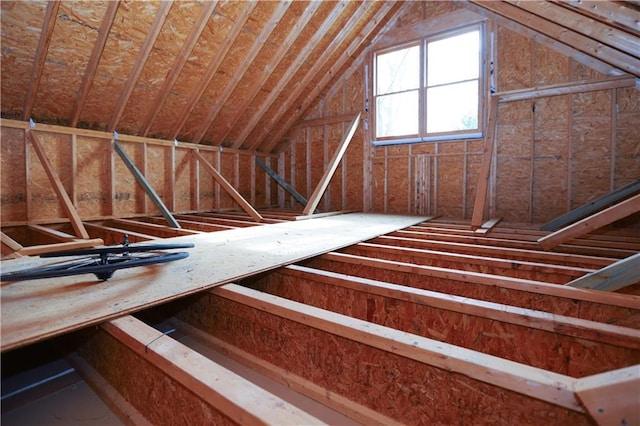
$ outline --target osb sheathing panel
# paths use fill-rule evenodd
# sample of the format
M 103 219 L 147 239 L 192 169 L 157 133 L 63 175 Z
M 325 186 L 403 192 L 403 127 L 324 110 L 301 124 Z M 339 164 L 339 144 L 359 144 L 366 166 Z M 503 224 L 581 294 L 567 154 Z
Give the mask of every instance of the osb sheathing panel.
M 628 348 L 578 339 L 561 334 L 438 308 L 326 284 L 317 281 L 273 273 L 250 285 L 254 288 L 285 298 L 352 317 L 437 340 L 572 377 L 583 377 L 640 363 L 640 352 Z
M 190 27 L 195 21 L 202 8 L 201 4 L 193 2 L 176 2 L 172 6 L 137 82 L 117 127 L 119 131 L 130 134 L 137 134 L 147 118 L 146 114 L 153 110 L 156 97 L 174 63 L 177 59 L 178 54 L 190 31 Z
M 141 189 L 132 173 L 130 172 L 125 163 L 118 155 L 115 155 L 114 168 L 114 188 L 115 192 L 114 197 L 115 210 L 118 215 L 123 215 L 135 213 L 144 213 L 144 211 L 139 211 L 143 197 L 147 197 L 146 193 L 140 191 Z M 143 145 L 123 142 L 118 142 L 132 162 L 145 176 L 148 174 L 145 165 Z M 104 140 L 105 145 L 109 145 L 107 140 Z M 149 202 L 150 207 L 153 204 Z M 150 164 L 148 160 L 146 164 Z
M 236 155 L 239 163 L 238 168 L 239 171 L 238 176 L 238 185 L 236 188 L 241 195 L 249 202 L 252 204 L 256 204 L 251 202 L 251 170 L 255 165 L 255 161 L 252 156 L 248 155 Z
M 0 159 L 0 214 L 3 222 L 16 221 L 23 221 L 27 219 L 27 184 L 26 180 L 27 176 L 25 166 L 25 154 L 24 131 L 20 129 L 1 128 Z
M 106 9 L 107 2 L 83 1 L 76 2 L 61 2 L 56 21 L 50 45 L 47 52 L 46 64 L 43 71 L 33 111 L 33 117 L 48 118 L 71 117 L 83 76 L 103 17 Z
M 217 12 L 221 5 L 219 4 L 206 25 L 181 73 L 174 85 L 169 96 L 160 111 L 153 125 L 154 135 L 161 135 L 165 137 L 170 134 L 176 125 L 191 94 L 195 92 L 207 68 L 220 48 L 232 24 L 231 20 Z
M 174 210 L 178 212 L 191 210 L 192 198 L 195 188 L 192 181 L 193 177 L 192 169 L 193 165 L 193 157 L 190 149 L 175 149 L 175 187 L 174 191 L 175 195 L 175 203 Z
M 328 147 L 326 146 L 325 130 L 325 126 L 315 126 L 308 129 L 309 138 L 308 139 L 310 156 L 307 160 L 310 164 L 310 174 L 308 177 L 308 185 L 307 189 L 308 197 L 310 197 L 323 176 L 326 167 L 330 158 L 325 155 L 325 151 Z M 324 200 L 322 198 L 318 208 L 321 212 L 326 209 Z M 327 193 L 331 190 L 328 186 L 327 189 L 324 193 L 323 198 L 327 197 Z
M 640 97 L 636 88 L 629 88 L 627 89 L 617 89 L 617 97 L 618 113 L 616 123 L 617 127 L 616 136 L 615 170 L 614 185 L 616 189 L 621 187 L 640 178 L 640 125 Z
M 197 301 L 183 314 L 186 321 L 227 342 L 262 359 L 385 415 L 409 424 L 427 424 L 474 423 L 479 419 L 494 424 L 537 424 L 550 421 L 559 424 L 588 424 L 584 415 L 481 382 L 460 374 L 449 372 L 323 331 L 210 294 Z
M 531 146 L 533 142 L 533 131 L 531 119 L 532 105 L 530 101 L 520 101 L 504 104 L 499 109 L 497 135 L 498 139 L 497 152 L 496 215 L 507 221 L 528 221 L 531 196 Z
M 374 158 L 372 161 L 372 172 L 373 176 L 372 191 L 373 195 L 372 200 L 372 205 L 373 211 L 380 212 L 386 212 L 385 205 L 386 192 L 385 185 L 386 178 L 385 169 L 386 163 L 384 158 Z
M 0 63 L 2 75 L 12 75 L 11 79 L 3 78 L 1 82 L 2 102 L 2 111 L 3 117 L 13 117 L 21 120 L 25 97 L 28 91 L 33 66 L 33 62 L 40 37 L 43 22 L 48 2 L 44 1 L 0 1 L 2 59 Z
M 30 160 L 29 181 L 31 204 L 28 214 L 30 218 L 49 219 L 65 217 L 61 202 L 55 192 L 54 187 L 32 145 L 28 144 Z M 72 175 L 72 154 L 70 141 L 71 137 L 67 135 L 58 135 L 38 132 L 34 135 L 40 142 L 53 169 L 62 183 L 67 193 L 71 193 L 73 180 Z
M 216 206 L 216 197 L 215 193 L 217 185 L 215 183 L 214 179 L 208 171 L 200 164 L 198 168 L 199 172 L 199 209 L 203 211 L 213 210 Z M 218 154 L 210 151 L 201 151 L 200 154 L 212 165 L 217 168 L 218 167 L 216 158 Z
M 532 75 L 531 39 L 499 26 L 497 40 L 497 91 L 505 91 L 532 87 Z
M 437 176 L 438 188 L 437 199 L 438 213 L 447 217 L 463 217 L 462 207 L 464 204 L 463 198 L 464 178 L 465 174 L 464 163 L 464 143 L 460 142 L 438 143 L 438 153 L 444 155 L 437 157 Z
M 116 107 L 120 94 L 124 88 L 131 70 L 142 47 L 159 5 L 159 2 L 120 2 L 114 22 L 93 82 L 80 118 L 85 123 L 83 127 L 92 123 L 104 123 L 109 121 Z
M 77 208 L 78 214 L 82 217 L 95 217 L 111 215 L 110 207 L 112 195 L 110 166 L 113 153 L 110 140 L 86 137 L 78 137 L 76 150 L 77 158 L 76 190 L 78 199 Z M 132 175 L 127 169 L 117 176 L 118 181 Z M 118 157 L 114 164 L 122 163 Z
M 306 198 L 310 197 L 311 193 L 311 185 L 307 173 L 307 169 L 306 165 L 309 164 L 310 159 L 308 159 L 307 150 L 306 134 L 307 130 L 301 130 L 300 135 L 299 142 L 296 143 L 294 147 L 295 151 L 295 168 L 294 173 L 295 183 L 294 188 L 302 195 Z
M 409 158 L 389 157 L 386 165 L 387 169 L 387 211 L 390 213 L 406 213 L 408 209 L 410 181 L 409 180 Z
M 535 100 L 534 166 L 534 176 L 532 214 L 534 222 L 543 223 L 561 215 L 566 211 L 569 190 L 568 186 L 570 169 L 569 165 L 570 157 L 569 125 L 566 119 L 570 100 L 570 96 L 557 96 Z
M 229 418 L 205 403 L 192 391 L 173 379 L 167 374 L 141 357 L 101 329 L 91 335 L 85 332 L 86 340 L 77 352 L 128 402 L 135 407 L 151 424 L 164 425 L 185 424 L 187 417 L 190 424 L 213 424 L 228 425 L 237 424 Z
M 328 260 L 321 256 L 304 264 L 306 266 L 367 278 L 453 295 L 461 296 L 503 304 L 605 323 L 635 328 L 640 327 L 640 318 L 637 310 L 596 303 L 510 289 L 506 290 L 499 286 L 477 285 L 471 285 L 466 282 L 432 277 L 371 266 L 363 266 L 355 264 Z

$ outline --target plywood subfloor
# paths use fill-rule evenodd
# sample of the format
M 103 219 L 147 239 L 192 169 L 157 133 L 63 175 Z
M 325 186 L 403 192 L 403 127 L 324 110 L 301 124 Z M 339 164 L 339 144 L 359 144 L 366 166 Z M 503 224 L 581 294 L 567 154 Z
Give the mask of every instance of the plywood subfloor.
M 158 240 L 153 242 L 192 242 L 196 246 L 189 250 L 190 256 L 186 259 L 160 265 L 120 270 L 108 281 L 100 282 L 92 275 L 2 283 L 0 296 L 2 321 L 0 349 L 4 351 L 95 324 L 209 288 L 273 269 L 382 235 L 427 220 L 423 217 L 357 213 L 343 215 L 187 236 Z M 51 263 L 52 259 L 20 258 L 0 263 L 4 272 Z

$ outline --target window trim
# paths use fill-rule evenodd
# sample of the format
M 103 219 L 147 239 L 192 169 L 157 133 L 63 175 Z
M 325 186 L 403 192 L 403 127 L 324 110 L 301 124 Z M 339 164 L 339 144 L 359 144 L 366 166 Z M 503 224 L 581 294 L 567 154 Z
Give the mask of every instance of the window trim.
M 486 39 L 487 29 L 484 20 L 475 20 L 470 22 L 460 23 L 449 28 L 442 28 L 419 36 L 410 40 L 406 40 L 372 50 L 372 83 L 370 91 L 372 100 L 371 111 L 372 130 L 371 135 L 371 143 L 375 146 L 459 140 L 478 139 L 484 137 L 485 127 L 485 114 L 487 95 L 486 68 L 487 48 Z M 427 119 L 426 102 L 427 82 L 426 55 L 428 42 L 444 39 L 469 32 L 475 30 L 479 31 L 480 41 L 478 85 L 478 128 L 467 131 L 459 131 L 443 132 L 426 134 Z M 377 137 L 377 101 L 378 97 L 377 90 L 377 59 L 379 55 L 411 47 L 416 45 L 420 45 L 420 80 L 418 108 L 419 112 L 418 134 L 381 137 Z M 464 81 L 475 81 L 475 79 Z

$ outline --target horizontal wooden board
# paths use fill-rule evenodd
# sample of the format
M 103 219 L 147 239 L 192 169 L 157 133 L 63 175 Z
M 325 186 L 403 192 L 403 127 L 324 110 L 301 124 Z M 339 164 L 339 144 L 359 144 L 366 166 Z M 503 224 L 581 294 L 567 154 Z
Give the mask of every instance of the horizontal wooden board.
M 165 264 L 117 271 L 109 281 L 100 282 L 92 275 L 13 282 L 3 282 L 1 290 L 1 350 L 5 351 L 90 325 L 95 324 L 209 288 L 331 251 L 421 222 L 424 217 L 355 213 L 301 221 L 293 221 L 270 225 L 178 237 L 154 241 L 154 243 L 193 242 L 196 248 L 187 249 L 190 255 L 187 259 Z M 50 259 L 25 257 L 1 262 L 3 272 L 52 263 Z

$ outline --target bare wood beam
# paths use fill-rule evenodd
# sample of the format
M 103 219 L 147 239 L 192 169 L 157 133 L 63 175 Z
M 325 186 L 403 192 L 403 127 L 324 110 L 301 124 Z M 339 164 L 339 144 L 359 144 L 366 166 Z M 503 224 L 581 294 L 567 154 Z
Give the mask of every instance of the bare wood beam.
M 550 21 L 571 29 L 603 44 L 636 57 L 640 57 L 640 51 L 638 47 L 640 40 L 639 36 L 635 36 L 592 18 L 585 16 L 579 13 L 574 9 L 561 7 L 552 2 L 515 1 L 511 3 L 518 7 Z
M 131 316 L 127 316 L 101 324 L 101 328 L 138 355 L 180 384 L 195 393 L 203 402 L 219 411 L 229 418 L 237 420 L 240 424 L 294 424 L 317 425 L 322 424 L 319 420 L 240 376 L 212 361 L 203 355 Z
M 24 247 L 18 251 L 18 254 L 25 256 L 36 256 L 45 253 L 67 250 L 71 250 L 94 247 L 104 245 L 104 241 L 98 237 L 94 239 L 79 239 L 72 241 L 51 244 L 47 244 Z
M 545 224 L 539 229 L 549 231 L 555 231 L 585 217 L 593 214 L 600 210 L 620 201 L 630 196 L 640 192 L 640 179 L 606 195 L 583 205 Z
M 36 232 L 49 238 L 55 240 L 59 242 L 68 242 L 76 240 L 77 238 L 76 236 L 54 229 L 42 225 L 36 224 L 30 224 L 26 226 L 28 230 Z
M 289 93 L 285 101 L 278 106 L 275 114 L 272 114 L 269 120 L 270 125 L 264 126 L 261 132 L 256 138 L 250 149 L 255 149 L 261 142 L 264 152 L 271 152 L 290 128 L 304 113 L 309 105 L 305 101 L 313 94 L 316 94 L 325 87 L 330 78 L 335 76 L 344 63 L 344 60 L 352 55 L 354 43 L 357 47 L 363 40 L 362 34 L 358 34 L 347 48 L 342 47 L 343 42 L 356 27 L 361 24 L 363 18 L 371 7 L 376 7 L 376 3 L 362 3 L 349 19 L 316 61 L 315 66 L 308 71 L 293 91 Z M 272 129 L 274 124 L 284 117 L 285 123 L 275 128 L 279 130 L 270 133 L 267 128 Z M 307 89 L 318 75 L 324 76 L 319 83 L 311 90 Z M 297 105 L 293 114 L 287 114 L 292 105 Z M 330 60 L 335 54 L 339 55 L 337 60 L 332 64 Z M 327 71 L 322 71 L 328 63 L 332 68 Z M 382 8 L 391 8 L 393 4 L 383 4 Z M 370 25 L 378 20 L 372 19 L 369 23 Z M 303 102 L 297 100 L 302 96 Z
M 502 219 L 503 218 L 493 218 L 495 219 L 491 219 L 483 224 L 480 228 L 479 228 L 474 232 L 481 234 L 485 234 L 491 231 Z
M 483 154 L 481 166 L 478 176 L 476 188 L 476 195 L 471 224 L 473 228 L 477 228 L 481 226 L 483 219 L 487 195 L 487 191 L 496 135 L 498 102 L 498 96 L 492 95 L 490 99 L 487 123 Z
M 285 179 L 280 176 L 263 162 L 256 156 L 255 159 L 256 164 L 262 168 L 270 177 L 274 179 L 279 186 L 280 186 L 302 205 L 305 206 L 307 205 L 307 200 L 300 194 L 289 184 L 287 183 Z
M 348 132 L 336 150 L 321 179 L 311 196 L 302 214 L 308 215 L 314 213 L 327 187 L 347 149 L 352 138 L 360 122 L 361 113 L 358 113 L 353 119 L 349 126 Z
M 28 121 L 31 116 L 44 68 L 49 46 L 51 41 L 56 21 L 57 15 L 61 2 L 57 1 L 48 2 L 40 37 L 34 59 L 32 71 L 23 109 L 23 119 Z
M 287 100 L 280 107 L 276 116 L 277 118 L 287 117 L 283 125 L 278 126 L 278 131 L 271 135 L 265 144 L 264 151 L 268 152 L 274 149 L 293 124 L 298 120 L 320 93 L 336 75 L 341 68 L 351 59 L 377 26 L 397 5 L 393 2 L 387 2 L 382 5 L 373 18 L 368 19 L 365 26 L 346 48 L 340 46 L 351 30 L 359 25 L 362 17 L 373 4 L 365 4 L 353 15 L 340 33 L 336 36 L 334 41 L 326 50 L 318 62 L 317 69 L 322 69 L 323 65 L 329 62 L 331 56 L 337 52 L 339 56 L 329 71 L 324 73 L 319 83 L 310 91 L 297 90 L 291 93 Z M 317 76 L 319 71 L 311 70 L 306 76 L 299 88 L 308 86 Z M 301 105 L 294 113 L 287 115 L 288 108 L 295 103 Z M 256 140 L 263 140 L 266 136 L 264 131 Z M 302 101 L 297 100 L 299 96 L 304 93 Z
M 34 149 L 57 195 L 66 214 L 69 218 L 76 235 L 84 239 L 90 238 L 75 207 L 66 191 L 62 182 L 50 162 L 42 145 L 37 137 L 30 129 L 25 132 L 25 137 L 28 143 L 30 142 Z
M 290 85 L 294 76 L 303 63 L 304 63 L 321 40 L 325 37 L 327 32 L 334 24 L 346 6 L 346 2 L 336 2 L 333 9 L 306 44 L 298 53 L 295 58 L 286 70 L 282 73 L 278 82 L 257 110 L 252 116 L 249 121 L 243 128 L 232 146 L 235 148 L 242 146 L 264 115 L 276 100 L 284 91 L 287 85 Z M 255 146 L 258 141 L 252 145 Z
M 114 149 L 123 161 L 134 177 L 139 185 L 143 188 L 170 225 L 174 228 L 180 228 L 180 226 L 172 215 L 156 192 L 126 153 L 120 145 L 118 141 L 114 140 Z
M 258 2 L 247 2 L 245 7 L 241 14 L 240 14 L 222 42 L 222 47 L 217 51 L 215 56 L 207 68 L 203 73 L 202 77 L 198 85 L 178 115 L 178 119 L 171 132 L 170 139 L 175 139 L 183 127 L 185 123 L 219 68 L 226 55 L 234 44 L 237 38 Z
M 115 130 L 138 80 L 141 73 L 154 46 L 156 40 L 163 26 L 170 9 L 173 3 L 169 1 L 162 1 L 160 5 L 154 21 L 151 26 L 147 31 L 147 35 L 140 51 L 118 100 L 115 110 L 107 127 L 108 132 Z
M 306 25 L 321 5 L 321 2 L 310 2 L 306 7 L 304 11 L 298 18 L 297 22 L 280 45 L 268 64 L 261 72 L 254 76 L 252 83 L 246 90 L 250 94 L 246 103 L 239 108 L 235 115 L 230 121 L 231 124 L 220 140 L 221 142 L 225 141 L 230 132 L 244 115 L 246 110 L 258 94 L 261 88 L 272 74 L 272 70 L 276 69 L 281 60 L 289 53 L 291 47 L 301 32 L 305 29 Z M 241 145 L 237 141 L 232 145 L 237 148 Z
M 291 128 L 293 129 L 297 129 L 309 127 L 320 126 L 329 124 L 333 124 L 351 121 L 353 114 L 346 113 L 348 114 L 343 114 L 334 116 L 326 117 L 315 119 L 300 121 Z
M 576 238 L 640 211 L 640 193 L 628 199 L 597 213 L 539 239 L 538 242 L 543 249 L 549 250 L 563 243 Z
M 172 67 L 163 83 L 162 87 L 156 97 L 153 104 L 153 108 L 147 116 L 142 126 L 141 134 L 146 137 L 152 125 L 170 93 L 173 86 L 177 80 L 184 66 L 187 62 L 198 40 L 217 4 L 217 0 L 203 3 L 201 11 L 192 27 L 191 31 L 184 43 Z
M 594 81 L 586 80 L 532 88 L 501 92 L 494 94 L 499 97 L 499 102 L 517 101 L 521 100 L 578 93 L 628 87 L 635 87 L 637 79 L 630 75 L 625 75 Z
M 640 411 L 638 407 L 638 391 L 640 387 L 640 369 L 637 365 L 624 368 L 578 379 L 573 386 L 577 397 L 598 425 L 635 425 L 640 424 Z
M 599 20 L 604 21 L 619 28 L 623 29 L 628 32 L 637 32 L 637 26 L 640 21 L 640 11 L 634 8 L 632 4 L 625 4 L 625 2 L 603 1 L 565 0 L 553 2 L 568 8 L 576 10 L 585 15 L 594 17 Z
M 257 222 L 262 222 L 265 220 L 224 177 L 197 151 L 191 151 L 196 157 L 205 170 L 209 172 L 223 189 L 242 207 L 244 211 L 248 214 Z
M 0 242 L 7 247 L 13 251 L 16 252 L 23 248 L 23 246 L 3 232 L 1 230 L 0 233 Z
M 569 282 L 567 286 L 578 288 L 599 290 L 608 291 L 615 291 L 620 289 L 640 282 L 640 253 L 620 260 L 610 265 Z
M 195 134 L 193 141 L 195 143 L 200 143 L 216 117 L 235 89 L 240 81 L 246 74 L 249 69 L 251 64 L 262 49 L 273 31 L 289 8 L 292 3 L 288 0 L 279 3 L 273 14 L 260 33 L 251 47 L 246 53 L 241 63 L 237 65 L 235 72 L 223 90 L 216 97 L 212 106 L 201 127 Z
M 101 58 L 112 26 L 115 19 L 116 13 L 119 5 L 119 1 L 109 1 L 95 42 L 92 49 L 91 55 L 84 73 L 74 108 L 71 120 L 71 127 L 76 127 L 80 118 L 81 113 L 85 103 L 95 76 L 99 62 Z
M 601 44 L 601 43 L 558 24 L 539 17 L 527 11 L 506 2 L 470 0 L 471 2 L 492 12 L 501 15 L 535 31 L 548 36 L 560 42 L 598 59 L 615 67 L 640 77 L 640 61 L 632 56 L 626 53 Z

